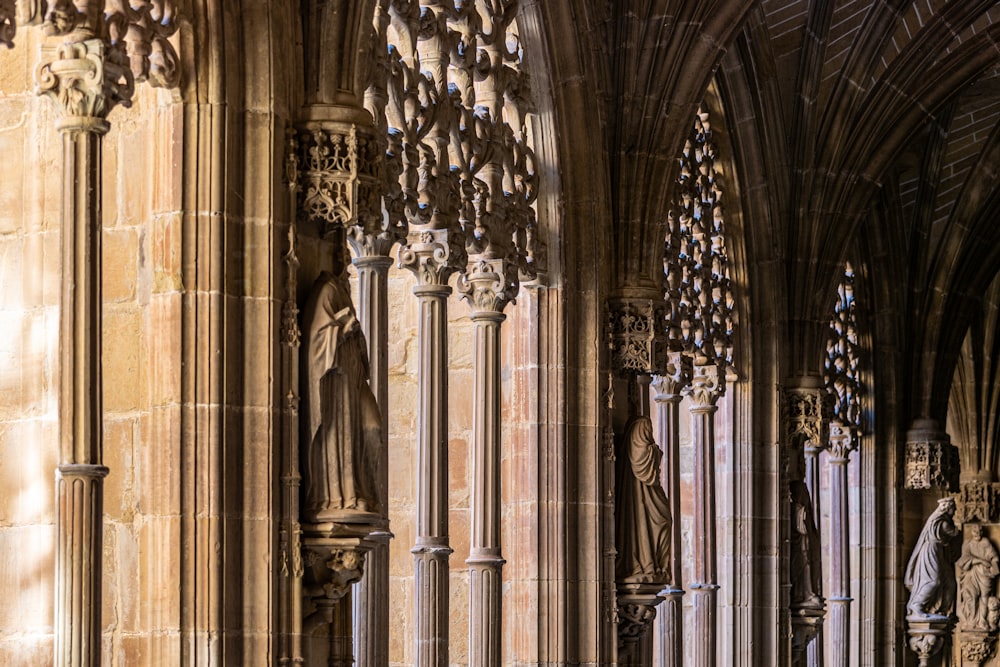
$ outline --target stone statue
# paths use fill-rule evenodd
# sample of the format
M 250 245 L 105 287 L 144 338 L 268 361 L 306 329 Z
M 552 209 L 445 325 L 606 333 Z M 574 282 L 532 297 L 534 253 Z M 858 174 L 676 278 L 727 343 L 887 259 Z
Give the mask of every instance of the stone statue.
M 947 497 L 938 501 L 938 506 L 928 518 L 919 536 L 905 571 L 904 584 L 911 593 L 907 606 L 908 619 L 948 619 L 953 612 L 956 589 L 956 582 L 954 564 L 957 558 L 960 539 L 958 530 L 952 521 L 957 507 L 953 498 Z
M 305 430 L 305 452 L 303 456 L 304 518 L 313 522 L 342 520 L 353 512 L 381 512 L 376 488 L 373 457 L 377 454 L 381 438 L 381 418 L 376 399 L 368 384 L 369 368 L 366 343 L 353 307 L 346 270 L 342 269 L 337 275 L 325 271 L 319 276 L 304 310 L 302 365 L 305 391 L 303 423 Z
M 963 544 L 961 555 L 957 562 L 959 588 L 960 618 L 963 628 L 989 630 L 989 600 L 993 593 L 994 582 L 1000 573 L 1000 558 L 994 546 L 982 533 L 982 526 L 972 523 L 969 527 L 969 539 Z
M 791 547 L 790 558 L 791 604 L 801 606 L 822 606 L 821 591 L 821 567 L 820 540 L 815 521 L 810 493 L 805 483 L 800 479 L 792 479 L 789 484 L 791 500 Z
M 653 439 L 651 419 L 643 416 L 632 419 L 626 431 L 626 436 L 616 456 L 616 504 L 615 511 L 617 555 L 616 564 L 616 581 L 628 583 L 667 583 L 670 579 L 671 517 L 668 502 L 660 480 L 662 452 Z

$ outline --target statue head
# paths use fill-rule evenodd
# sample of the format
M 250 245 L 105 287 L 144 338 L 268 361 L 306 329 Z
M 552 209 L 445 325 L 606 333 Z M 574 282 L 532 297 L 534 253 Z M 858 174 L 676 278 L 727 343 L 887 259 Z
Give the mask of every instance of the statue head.
M 981 525 L 977 524 L 969 524 L 968 528 L 969 534 L 969 538 L 974 541 L 978 540 L 982 538 L 982 529 Z
M 939 499 L 937 503 L 938 506 L 937 511 L 946 514 L 950 516 L 954 516 L 956 509 L 956 504 L 954 498 L 950 496 L 946 496 L 946 497 Z

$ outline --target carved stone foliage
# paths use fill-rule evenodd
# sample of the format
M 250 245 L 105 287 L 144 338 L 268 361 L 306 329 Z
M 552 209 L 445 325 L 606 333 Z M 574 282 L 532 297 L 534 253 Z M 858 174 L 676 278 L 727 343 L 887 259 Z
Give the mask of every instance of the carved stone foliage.
M 650 299 L 622 299 L 609 299 L 609 332 L 610 336 L 611 368 L 619 375 L 636 374 L 655 374 L 664 369 L 665 356 L 667 351 L 666 340 L 663 330 L 664 306 L 662 301 Z
M 134 78 L 118 52 L 110 51 L 103 41 L 95 39 L 77 42 L 55 42 L 44 47 L 42 63 L 37 72 L 37 90 L 41 94 L 50 96 L 57 100 L 65 114 L 70 117 L 102 119 L 118 104 L 129 106 L 134 89 Z
M 666 331 L 671 349 L 682 350 L 694 357 L 704 357 L 721 365 L 728 372 L 732 364 L 735 305 L 729 273 L 729 260 L 725 237 L 722 179 L 715 166 L 717 150 L 708 113 L 700 109 L 695 118 L 691 134 L 680 156 L 680 172 L 675 188 L 675 194 L 668 212 L 668 233 L 665 241 L 664 256 L 666 315 Z
M 496 276 L 493 300 L 499 309 L 512 299 L 520 279 L 532 279 L 544 265 L 544 247 L 537 232 L 535 159 L 531 135 L 529 81 L 521 66 L 523 56 L 515 20 L 518 4 L 515 0 L 465 2 L 402 0 L 380 0 L 374 19 L 375 43 L 371 59 L 366 103 L 383 135 L 386 166 L 383 203 L 389 222 L 409 225 L 411 247 L 402 266 L 426 275 L 464 271 L 467 256 L 471 278 L 460 287 L 476 309 L 485 298 L 488 280 L 475 281 L 487 273 Z M 437 239 L 438 258 L 428 252 L 424 231 L 456 238 Z M 426 258 L 433 258 L 432 272 L 422 267 Z
M 828 390 L 833 398 L 832 415 L 841 425 L 842 429 L 851 431 L 856 435 L 860 434 L 862 425 L 861 397 L 862 389 L 859 374 L 859 361 L 861 354 L 855 310 L 854 285 L 854 270 L 848 262 L 845 266 L 844 277 L 838 287 L 838 297 L 834 307 L 834 314 L 831 318 L 826 357 L 824 361 L 824 379 Z
M 905 571 L 904 585 L 910 592 L 907 608 L 907 618 L 920 619 L 951 619 L 953 614 L 957 587 L 954 565 L 959 555 L 960 543 L 960 532 L 952 521 L 956 511 L 955 500 L 949 496 L 938 501 L 938 507 L 928 518 L 916 543 Z
M 963 664 L 980 665 L 987 660 L 993 655 L 996 644 L 996 638 L 995 634 L 988 634 L 980 632 L 972 632 L 964 631 L 960 633 L 960 648 Z
M 959 465 L 957 449 L 946 440 L 910 441 L 906 443 L 905 458 L 905 489 L 926 489 L 937 488 L 950 490 L 957 488 Z

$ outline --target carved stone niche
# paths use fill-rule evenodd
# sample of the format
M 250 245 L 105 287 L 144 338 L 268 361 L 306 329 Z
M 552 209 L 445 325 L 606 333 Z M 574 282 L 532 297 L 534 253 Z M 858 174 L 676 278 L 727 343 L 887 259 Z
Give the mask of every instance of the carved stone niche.
M 935 420 L 923 419 L 915 421 L 912 429 L 907 432 L 905 471 L 904 487 L 909 490 L 944 489 L 954 492 L 958 490 L 958 478 L 960 466 L 957 448 L 951 444 L 949 436 L 940 430 Z
M 664 598 L 660 595 L 663 587 L 657 584 L 619 584 L 617 600 L 618 618 L 618 649 L 620 657 L 619 662 L 628 662 L 627 656 L 635 656 L 640 642 L 652 626 L 656 615 L 656 607 Z
M 299 207 L 304 218 L 317 225 L 321 236 L 328 237 L 335 227 L 377 230 L 381 220 L 382 167 L 381 150 L 371 128 L 354 123 L 325 120 L 313 120 L 300 125 L 298 133 L 300 194 Z
M 658 375 L 664 372 L 666 364 L 667 342 L 665 322 L 666 304 L 662 299 L 626 297 L 608 299 L 608 325 L 611 353 L 610 365 L 617 375 L 622 376 L 637 374 Z

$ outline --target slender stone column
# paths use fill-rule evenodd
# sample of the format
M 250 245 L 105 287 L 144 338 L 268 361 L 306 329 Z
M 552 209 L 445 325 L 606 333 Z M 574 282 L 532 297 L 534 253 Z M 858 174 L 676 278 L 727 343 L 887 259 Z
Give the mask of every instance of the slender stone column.
M 376 466 L 376 480 L 383 511 L 388 512 L 388 270 L 392 263 L 388 253 L 389 248 L 384 248 L 386 254 L 356 256 L 353 261 L 358 270 L 359 286 L 359 320 L 369 345 L 370 385 L 379 405 L 382 422 L 382 443 Z M 370 535 L 373 546 L 367 557 L 366 567 L 354 595 L 354 612 L 356 657 L 359 667 L 384 667 L 388 664 L 389 607 L 389 544 L 392 534 L 387 530 L 380 530 Z
M 464 275 L 459 278 L 459 290 L 470 303 L 475 332 L 473 419 L 473 452 L 470 557 L 466 560 L 470 575 L 469 667 L 499 667 L 502 660 L 502 582 L 501 571 L 505 561 L 501 555 L 500 531 L 501 489 L 501 411 L 500 344 L 501 323 L 506 319 L 502 311 L 513 297 L 517 282 L 511 283 L 506 279 L 509 262 L 477 256 L 472 258 Z
M 118 79 L 131 80 L 131 72 L 105 59 L 106 45 L 99 39 L 46 45 L 39 74 L 39 91 L 55 97 L 62 112 L 57 124 L 63 139 L 63 168 L 61 214 L 63 274 L 60 319 L 60 444 L 57 482 L 56 535 L 55 665 L 98 666 L 101 660 L 101 624 L 103 479 L 109 472 L 102 464 L 102 402 L 101 333 L 102 326 L 101 281 L 102 190 L 101 143 L 110 126 L 103 117 L 119 101 Z
M 825 447 L 817 446 L 811 441 L 804 446 L 805 470 L 805 476 L 804 481 L 809 492 L 813 507 L 814 521 L 818 532 L 821 527 L 820 483 L 819 478 L 819 455 Z M 821 620 L 816 629 L 816 635 L 808 644 L 806 650 L 806 667 L 823 667 L 824 645 L 822 625 Z
M 656 661 L 657 667 L 681 667 L 683 663 L 683 618 L 682 597 L 684 593 L 682 583 L 680 484 L 679 404 L 683 397 L 681 392 L 691 379 L 691 361 L 681 353 L 669 353 L 668 375 L 654 376 L 651 386 L 656 407 L 659 430 L 658 439 L 664 451 L 662 475 L 662 483 L 669 499 L 672 522 L 671 533 L 671 582 L 662 594 L 665 599 L 657 616 L 657 631 L 660 638 L 660 649 Z
M 418 344 L 417 486 L 416 532 L 415 544 L 411 551 L 415 558 L 414 587 L 415 650 L 414 661 L 415 667 L 447 667 L 449 634 L 449 567 L 448 504 L 447 301 L 452 289 L 447 284 L 448 278 L 465 259 L 464 244 L 455 248 L 453 231 L 441 227 L 441 216 L 437 216 L 424 229 L 411 234 L 410 243 L 399 250 L 399 266 L 412 271 L 418 279 L 413 291 L 419 301 Z
M 848 667 L 850 654 L 850 607 L 852 600 L 850 596 L 850 568 L 847 467 L 853 443 L 851 431 L 837 419 L 830 422 L 830 444 L 829 453 L 831 498 L 830 545 L 830 594 L 828 599 L 830 606 L 828 629 L 831 667 Z
M 716 403 L 724 390 L 724 378 L 714 363 L 698 359 L 694 366 L 691 386 L 686 391 L 692 402 L 690 407 L 693 445 L 695 451 L 694 472 L 695 476 L 693 538 L 693 581 L 691 585 L 694 613 L 694 667 L 714 667 L 716 663 L 716 632 L 717 578 L 715 482 L 715 445 L 714 424 L 717 407 Z

